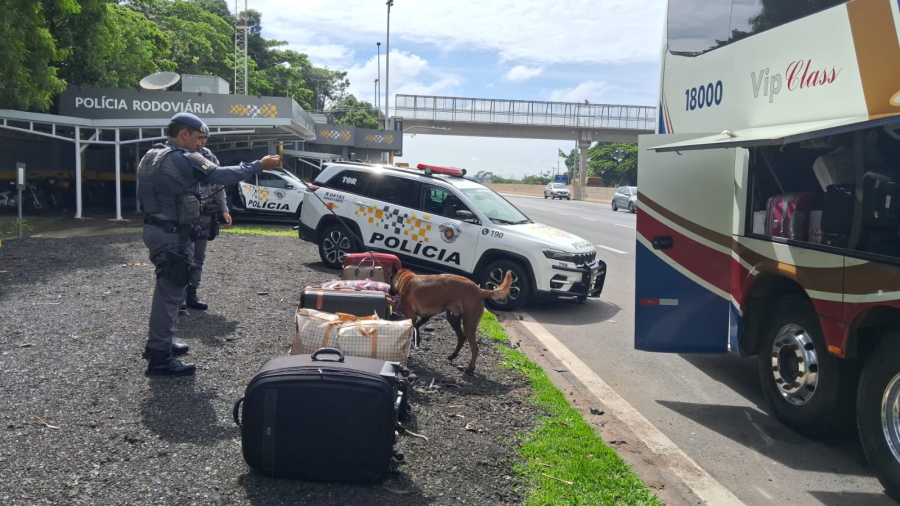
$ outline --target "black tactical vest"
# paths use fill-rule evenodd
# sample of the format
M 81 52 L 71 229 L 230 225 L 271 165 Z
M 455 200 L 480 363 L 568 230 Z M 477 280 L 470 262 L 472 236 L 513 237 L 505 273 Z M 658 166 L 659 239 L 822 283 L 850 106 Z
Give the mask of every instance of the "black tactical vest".
M 188 163 L 183 164 L 185 168 L 180 170 L 172 160 L 170 155 L 178 149 L 168 145 L 155 145 L 142 159 L 139 165 L 137 173 L 138 198 L 146 217 L 156 221 L 179 222 L 179 199 L 186 193 L 197 194 L 199 182 L 194 178 L 193 171 Z M 181 156 L 176 152 L 173 156 Z

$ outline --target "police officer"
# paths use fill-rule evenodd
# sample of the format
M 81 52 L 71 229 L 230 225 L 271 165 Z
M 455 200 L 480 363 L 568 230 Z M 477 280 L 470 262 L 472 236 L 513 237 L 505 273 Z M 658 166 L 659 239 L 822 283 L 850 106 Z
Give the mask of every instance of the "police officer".
M 198 153 L 200 140 L 206 127 L 198 117 L 189 113 L 179 113 L 171 118 L 168 128 L 169 142 L 154 145 L 142 159 L 138 168 L 138 198 L 144 213 L 143 241 L 148 248 L 150 260 L 156 268 L 156 283 L 152 303 L 145 356 L 149 361 L 146 373 L 150 375 L 189 375 L 195 372 L 195 364 L 184 363 L 172 357 L 188 352 L 188 346 L 174 342 L 175 324 L 179 308 L 184 299 L 191 272 L 195 267 L 193 241 L 199 237 L 200 203 L 198 193 L 200 181 L 220 185 L 232 184 L 259 173 L 265 168 L 274 168 L 279 164 L 280 156 L 267 156 L 250 164 L 244 163 L 231 167 L 219 167 Z
M 201 283 L 202 271 L 206 256 L 207 243 L 217 237 L 220 223 L 218 219 L 219 213 L 223 217 L 226 227 L 232 225 L 232 219 L 227 206 L 227 201 L 223 186 L 200 182 L 200 192 L 201 201 L 200 235 L 194 243 L 194 260 L 197 267 L 191 273 L 186 299 L 181 306 L 181 311 L 190 308 L 200 310 L 208 310 L 208 304 L 200 300 L 197 295 L 197 290 Z M 211 151 L 205 147 L 209 134 L 208 127 L 201 138 L 199 153 L 218 167 L 219 161 Z

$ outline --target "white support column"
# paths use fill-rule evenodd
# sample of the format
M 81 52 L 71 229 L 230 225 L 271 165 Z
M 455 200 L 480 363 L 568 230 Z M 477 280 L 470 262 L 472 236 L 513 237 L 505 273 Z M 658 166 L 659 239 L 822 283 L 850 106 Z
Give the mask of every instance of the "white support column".
M 138 198 L 137 185 L 137 170 L 140 164 L 140 150 L 139 152 L 140 143 L 134 143 L 135 155 L 135 199 L 136 205 L 135 212 L 140 213 L 141 211 L 140 202 Z M 142 136 L 142 132 L 140 135 Z
M 584 200 L 586 197 L 586 189 L 585 191 L 588 152 L 591 144 L 590 141 L 579 141 L 578 145 L 580 153 L 579 170 L 579 182 L 578 189 L 576 193 L 576 200 Z
M 117 126 L 115 130 L 115 160 L 116 208 L 116 221 L 123 221 L 121 209 L 121 161 L 120 130 Z
M 76 201 L 76 210 L 75 219 L 82 219 L 82 171 L 81 160 L 82 152 L 80 136 L 80 126 L 75 125 L 75 130 L 75 179 Z

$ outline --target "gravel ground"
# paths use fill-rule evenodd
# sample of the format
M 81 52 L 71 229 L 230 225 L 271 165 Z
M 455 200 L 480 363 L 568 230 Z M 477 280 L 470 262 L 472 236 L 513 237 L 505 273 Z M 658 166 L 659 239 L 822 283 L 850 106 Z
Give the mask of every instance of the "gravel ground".
M 28 239 L 5 241 L 0 252 L 0 504 L 249 504 L 384 505 L 459 504 L 490 505 L 521 502 L 521 486 L 512 475 L 517 435 L 528 432 L 541 411 L 525 399 L 532 391 L 522 376 L 499 366 L 500 354 L 484 339 L 475 377 L 466 376 L 446 360 L 456 340 L 447 322 L 436 319 L 428 323 L 421 347 L 413 352 L 409 365 L 416 376 L 412 420 L 404 425 L 429 440 L 403 435 L 395 448 L 405 455 L 405 463 L 382 484 L 364 487 L 268 479 L 253 473 L 242 459 L 239 430 L 231 419 L 232 406 L 258 368 L 268 359 L 286 353 L 293 336 L 293 317 L 302 287 L 336 278 L 339 272 L 322 267 L 315 248 L 294 238 L 225 235 L 211 244 L 200 296 L 212 305 L 208 312 L 192 311 L 179 319 L 177 339 L 192 346 L 188 358 L 199 365 L 193 378 L 147 378 L 140 354 L 144 346 L 152 291 L 153 272 L 138 233 L 64 239 Z M 466 365 L 470 354 L 466 345 L 456 363 Z

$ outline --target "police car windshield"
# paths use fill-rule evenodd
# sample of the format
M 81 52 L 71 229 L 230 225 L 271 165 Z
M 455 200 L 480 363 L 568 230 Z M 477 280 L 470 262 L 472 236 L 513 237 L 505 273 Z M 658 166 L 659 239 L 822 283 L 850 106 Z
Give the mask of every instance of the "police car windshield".
M 274 171 L 279 174 L 298 183 L 298 188 L 303 188 L 304 186 L 301 180 L 296 176 L 292 173 L 286 170 L 281 169 Z
M 500 224 L 515 224 L 530 223 L 531 220 L 510 203 L 491 189 L 481 187 L 479 188 L 460 188 L 460 191 L 467 197 L 470 202 L 490 219 L 493 223 Z

